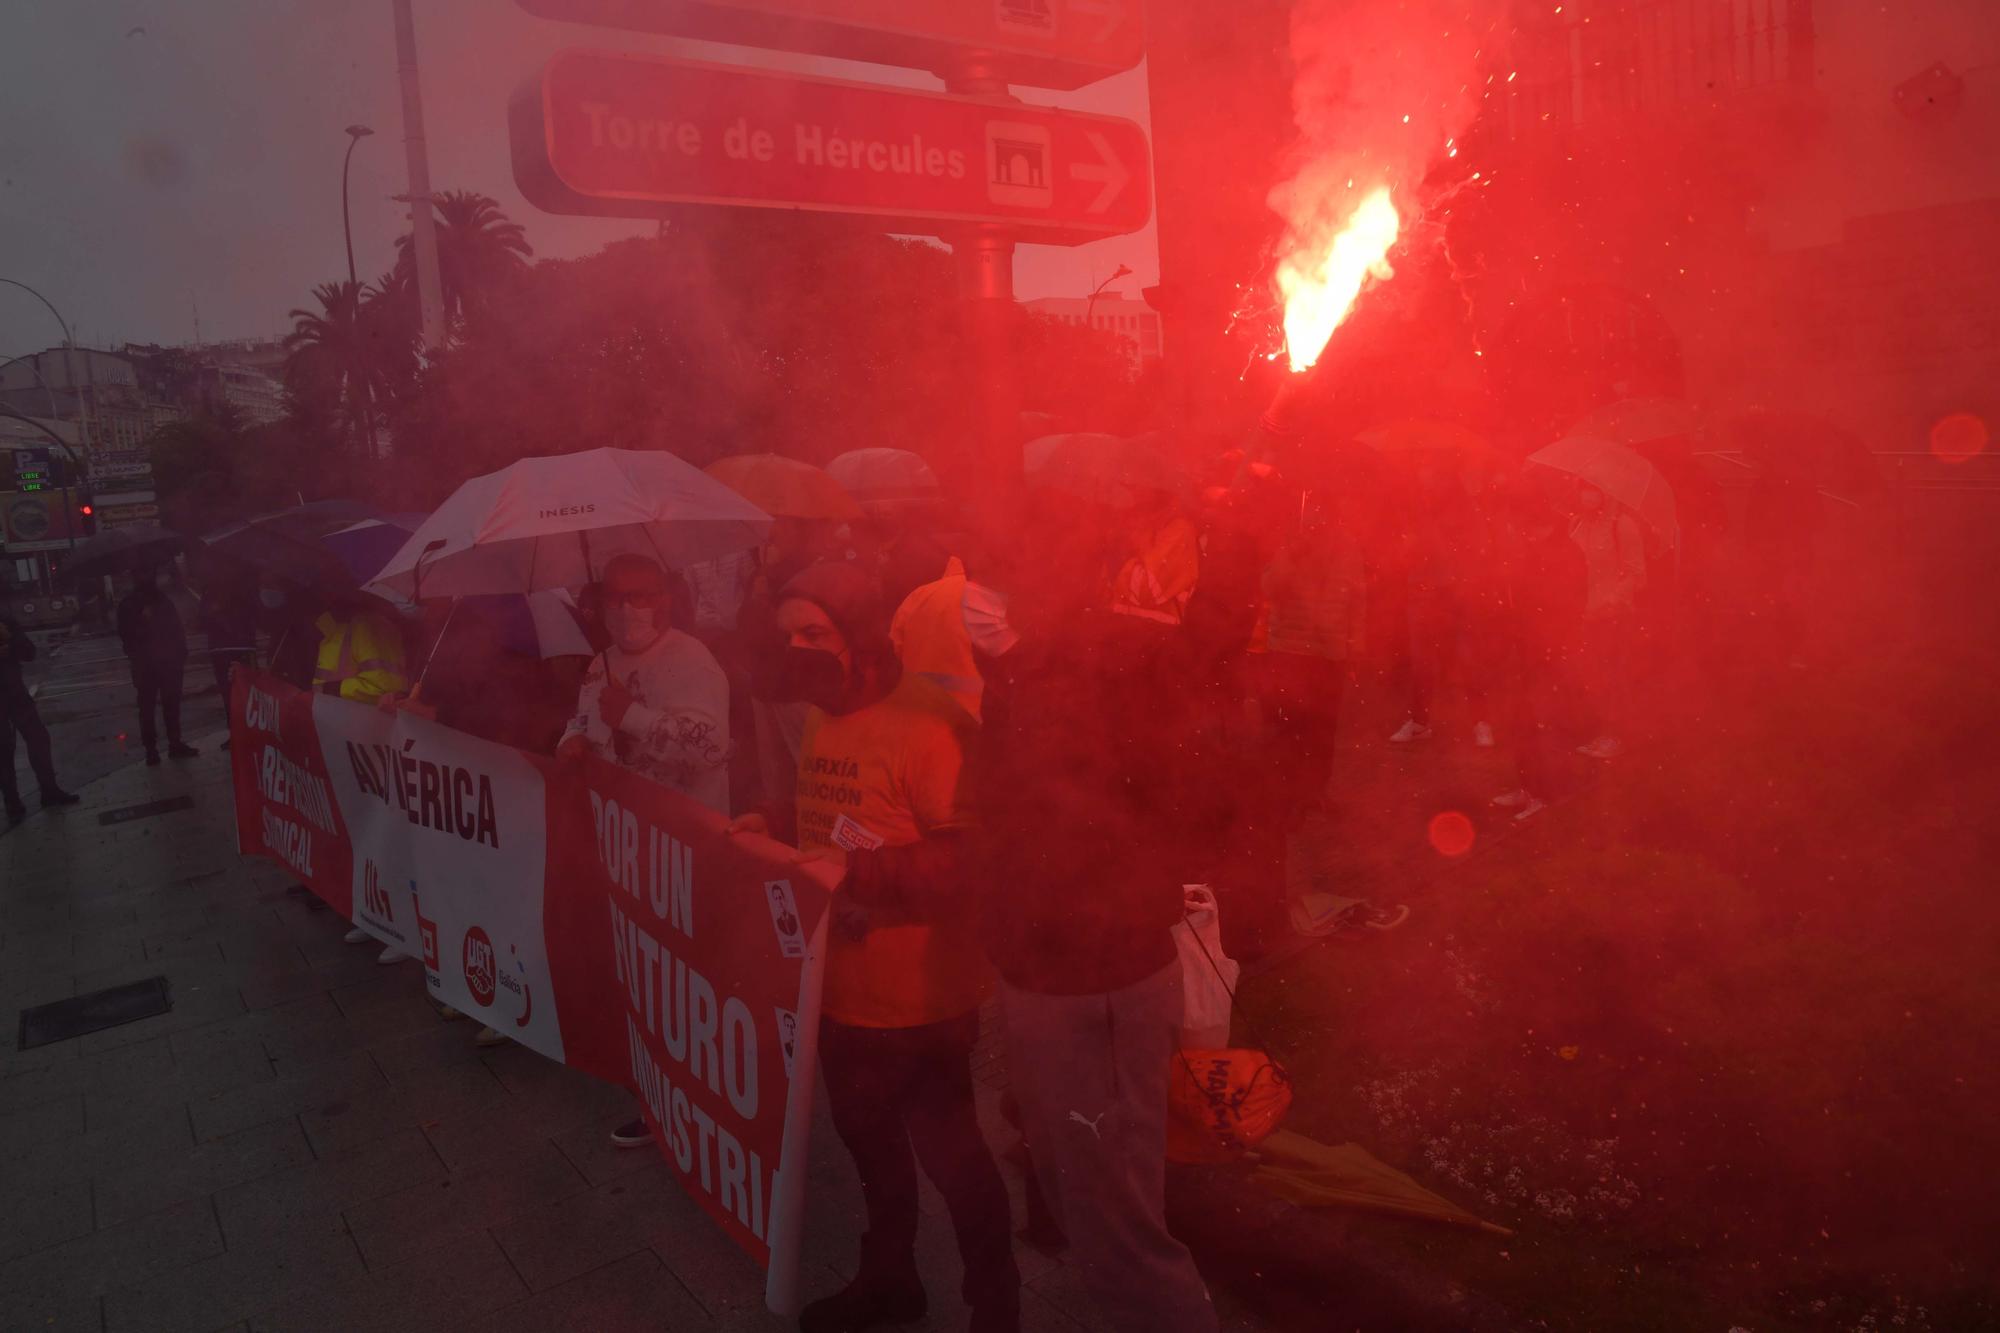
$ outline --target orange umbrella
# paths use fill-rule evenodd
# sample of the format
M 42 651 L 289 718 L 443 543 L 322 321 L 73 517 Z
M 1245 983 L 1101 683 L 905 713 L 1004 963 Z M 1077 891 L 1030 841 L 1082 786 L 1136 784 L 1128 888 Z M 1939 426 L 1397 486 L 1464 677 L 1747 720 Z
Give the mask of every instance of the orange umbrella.
M 705 469 L 708 475 L 735 491 L 770 516 L 809 519 L 848 520 L 862 517 L 862 510 L 850 494 L 826 470 L 780 455 L 766 453 L 732 456 L 717 461 Z

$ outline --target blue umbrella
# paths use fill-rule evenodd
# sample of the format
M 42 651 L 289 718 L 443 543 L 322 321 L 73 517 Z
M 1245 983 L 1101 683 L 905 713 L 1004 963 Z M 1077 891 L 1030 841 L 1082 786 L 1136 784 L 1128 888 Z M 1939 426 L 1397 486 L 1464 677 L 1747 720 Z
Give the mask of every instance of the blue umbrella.
M 419 527 L 425 516 L 421 514 L 391 514 L 365 519 L 319 537 L 320 544 L 332 552 L 352 575 L 357 585 L 365 584 L 373 579 Z

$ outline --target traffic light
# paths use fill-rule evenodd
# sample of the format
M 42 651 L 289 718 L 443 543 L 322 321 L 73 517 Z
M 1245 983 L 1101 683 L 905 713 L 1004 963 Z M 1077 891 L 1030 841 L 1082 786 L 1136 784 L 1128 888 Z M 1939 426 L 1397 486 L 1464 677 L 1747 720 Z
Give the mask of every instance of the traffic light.
M 77 511 L 80 521 L 82 535 L 87 536 L 95 535 L 98 529 L 96 512 L 93 504 L 86 502 L 79 505 Z

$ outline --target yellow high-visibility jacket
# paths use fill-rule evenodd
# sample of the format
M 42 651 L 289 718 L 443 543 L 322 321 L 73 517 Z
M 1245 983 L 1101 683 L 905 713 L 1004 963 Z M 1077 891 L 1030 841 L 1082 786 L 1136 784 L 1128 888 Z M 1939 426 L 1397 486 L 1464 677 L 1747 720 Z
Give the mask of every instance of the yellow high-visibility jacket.
M 408 691 L 402 635 L 388 620 L 365 613 L 343 617 L 327 611 L 314 622 L 320 638 L 313 688 L 336 693 L 340 698 L 372 703 L 386 694 Z

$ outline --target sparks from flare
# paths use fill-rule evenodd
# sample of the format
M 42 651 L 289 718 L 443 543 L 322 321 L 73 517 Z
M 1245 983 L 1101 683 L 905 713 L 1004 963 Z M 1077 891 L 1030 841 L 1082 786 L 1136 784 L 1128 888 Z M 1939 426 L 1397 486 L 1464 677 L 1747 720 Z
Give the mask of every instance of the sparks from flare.
M 1344 321 L 1368 281 L 1393 275 L 1386 258 L 1398 235 L 1401 221 L 1386 185 L 1367 193 L 1344 224 L 1335 229 L 1330 218 L 1315 227 L 1294 232 L 1288 252 L 1280 259 L 1275 277 L 1284 308 L 1284 329 L 1291 370 L 1302 373 L 1317 361 L 1335 329 Z

